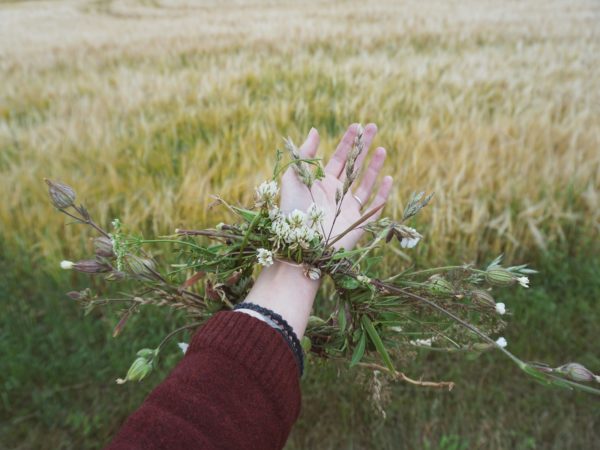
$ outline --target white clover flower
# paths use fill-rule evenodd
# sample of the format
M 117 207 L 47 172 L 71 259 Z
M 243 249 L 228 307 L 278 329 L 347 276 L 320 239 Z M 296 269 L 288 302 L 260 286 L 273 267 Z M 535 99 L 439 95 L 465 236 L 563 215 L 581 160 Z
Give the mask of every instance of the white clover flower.
M 265 267 L 269 267 L 269 266 L 273 265 L 273 256 L 272 252 L 268 250 L 263 248 L 259 248 L 257 251 L 257 259 L 259 264 Z
M 289 233 L 287 243 L 292 244 L 290 248 L 294 249 L 299 245 L 301 248 L 308 249 L 312 240 L 316 237 L 316 232 L 312 229 L 305 225 L 297 228 L 292 228 Z
M 501 337 L 496 340 L 496 345 L 497 345 L 501 348 L 505 348 L 507 345 L 507 340 L 503 337 Z
M 528 277 L 524 276 L 520 277 L 518 277 L 517 280 L 522 287 L 527 288 L 529 287 L 529 281 Z
M 495 308 L 497 313 L 501 315 L 503 315 L 506 313 L 506 309 L 505 304 L 500 302 L 501 303 L 496 303 Z
M 180 342 L 177 344 L 179 348 L 180 348 L 184 355 L 187 351 L 188 350 L 189 344 L 184 342 Z
M 325 214 L 324 209 L 318 206 L 314 203 L 312 203 L 307 212 L 309 219 L 310 223 L 314 226 L 319 225 L 324 221 Z
M 280 210 L 277 206 L 273 206 L 268 212 L 269 219 L 272 221 L 276 221 L 282 218 L 282 214 Z
M 291 232 L 289 225 L 285 219 L 278 219 L 271 224 L 271 230 L 273 234 L 270 239 L 274 244 L 275 249 L 281 248 L 283 244 L 289 242 L 289 236 Z
M 270 206 L 273 204 L 276 197 L 279 191 L 276 181 L 265 181 L 259 185 L 256 189 L 256 198 L 257 196 L 256 205 L 257 207 Z
M 60 267 L 65 270 L 69 270 L 73 268 L 74 264 L 72 261 L 64 260 L 60 262 Z
M 293 228 L 298 228 L 303 226 L 306 222 L 306 214 L 303 212 L 297 209 L 295 209 L 290 213 L 288 217 L 288 221 L 289 225 Z

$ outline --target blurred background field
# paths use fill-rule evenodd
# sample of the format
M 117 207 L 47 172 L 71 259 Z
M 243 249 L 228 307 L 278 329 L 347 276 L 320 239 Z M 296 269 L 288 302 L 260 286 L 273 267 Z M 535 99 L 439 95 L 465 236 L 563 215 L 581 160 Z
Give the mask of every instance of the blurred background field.
M 176 226 L 209 227 L 226 218 L 221 210 L 206 210 L 212 193 L 245 204 L 252 198 L 252 187 L 268 177 L 284 135 L 300 141 L 312 125 L 320 131 L 324 152 L 330 152 L 349 122 L 376 122 L 380 131 L 375 143 L 389 149 L 388 171 L 398 181 L 387 215 L 397 216 L 411 190 L 436 191 L 435 199 L 417 224 L 426 237 L 413 258 L 419 264 L 487 262 L 502 251 L 510 263 L 529 262 L 541 270 L 530 289 L 502 299 L 514 313 L 506 337 L 516 354 L 556 364 L 576 360 L 599 372 L 598 323 L 600 316 L 600 4 L 594 1 L 334 1 L 55 1 L 0 1 L 0 448 L 102 448 L 124 419 L 178 359 L 177 352 L 162 361 L 162 373 L 137 386 L 118 386 L 112 381 L 127 369 L 134 351 L 157 340 L 183 318 L 158 311 L 138 316 L 118 340 L 110 338 L 116 315 L 109 313 L 85 317 L 63 294 L 90 281 L 58 270 L 59 260 L 84 258 L 90 234 L 65 225 L 65 218 L 50 207 L 42 179 L 46 177 L 70 183 L 100 223 L 120 217 L 127 227 L 151 235 L 171 233 Z M 460 355 L 422 354 L 405 368 L 410 376 L 453 380 L 459 384 L 452 393 L 419 390 L 409 386 L 394 386 L 385 422 L 369 406 L 366 392 L 354 372 L 339 375 L 336 367 L 312 366 L 304 382 L 304 411 L 287 447 L 295 448 L 594 448 L 600 441 L 600 410 L 597 399 L 538 386 L 494 353 L 472 361 Z M 385 261 L 390 272 L 408 261 L 394 254 Z

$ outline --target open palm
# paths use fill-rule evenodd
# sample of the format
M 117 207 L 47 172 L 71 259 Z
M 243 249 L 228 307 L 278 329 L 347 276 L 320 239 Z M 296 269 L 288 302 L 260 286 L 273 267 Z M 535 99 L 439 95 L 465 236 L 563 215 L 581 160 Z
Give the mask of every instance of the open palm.
M 376 180 L 385 160 L 386 152 L 384 148 L 378 147 L 375 152 L 358 188 L 355 192 L 350 192 L 344 197 L 341 207 L 339 216 L 334 220 L 337 208 L 335 201 L 336 191 L 342 187 L 345 175 L 345 167 L 348 154 L 351 149 L 359 128 L 359 124 L 352 124 L 347 130 L 331 158 L 325 167 L 325 177 L 321 180 L 317 180 L 313 185 L 311 191 L 302 182 L 292 168 L 288 168 L 283 177 L 281 189 L 281 209 L 285 212 L 289 212 L 295 209 L 306 211 L 313 202 L 324 210 L 325 216 L 323 225 L 326 237 L 329 235 L 333 238 L 344 231 L 361 217 L 364 212 L 382 204 L 386 201 L 390 193 L 393 179 L 389 176 L 384 177 L 375 197 L 369 206 L 367 203 L 372 193 Z M 316 158 L 317 152 L 320 140 L 317 130 L 313 128 L 300 149 L 300 158 Z M 363 151 L 356 161 L 355 170 L 359 169 L 363 164 L 372 141 L 377 132 L 377 128 L 374 124 L 370 124 L 365 127 L 363 140 L 365 145 Z M 346 235 L 334 244 L 335 248 L 352 249 L 363 235 L 363 229 L 356 229 Z M 381 213 L 381 209 L 366 222 L 377 219 Z

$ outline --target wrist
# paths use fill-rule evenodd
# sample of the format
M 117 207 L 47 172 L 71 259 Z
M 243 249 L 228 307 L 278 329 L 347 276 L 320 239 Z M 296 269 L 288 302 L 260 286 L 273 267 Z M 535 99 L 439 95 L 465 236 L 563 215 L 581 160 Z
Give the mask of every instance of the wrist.
M 289 264 L 276 260 L 273 265 L 263 269 L 245 300 L 272 310 L 281 315 L 291 326 L 299 339 L 303 336 L 317 291 L 320 285 L 320 280 L 311 280 L 305 276 L 303 267 Z

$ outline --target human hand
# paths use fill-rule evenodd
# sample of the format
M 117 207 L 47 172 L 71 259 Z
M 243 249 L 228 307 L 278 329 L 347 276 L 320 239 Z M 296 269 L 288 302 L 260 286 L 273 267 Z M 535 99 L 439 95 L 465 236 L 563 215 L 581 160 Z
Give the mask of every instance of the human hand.
M 289 167 L 282 178 L 280 207 L 283 212 L 288 213 L 296 209 L 306 212 L 313 202 L 324 210 L 325 216 L 323 224 L 326 238 L 330 235 L 331 240 L 354 224 L 365 212 L 384 204 L 388 197 L 392 186 L 392 178 L 388 176 L 384 177 L 378 191 L 371 203 L 366 206 L 386 156 L 386 151 L 382 147 L 377 148 L 356 192 L 349 191 L 343 199 L 338 217 L 334 220 L 337 209 L 335 199 L 337 190 L 343 186 L 347 156 L 351 149 L 358 131 L 358 124 L 353 124 L 348 129 L 325 168 L 325 177 L 313 183 L 311 190 L 301 181 L 293 168 Z M 273 265 L 264 268 L 245 300 L 272 310 L 281 315 L 290 325 L 299 338 L 303 337 L 314 299 L 320 285 L 320 280 L 313 280 L 305 276 L 303 268 L 275 260 Z M 319 136 L 314 127 L 299 150 L 301 159 L 315 159 L 319 143 Z M 355 164 L 355 170 L 361 167 L 366 157 L 370 145 L 377 131 L 375 124 L 368 124 L 363 131 L 364 149 Z M 359 228 L 347 234 L 332 246 L 337 249 L 341 248 L 352 249 L 365 231 Z M 374 220 L 381 214 L 381 209 L 365 222 Z M 361 205 L 353 195 L 357 196 L 366 207 L 361 213 Z
M 376 180 L 382 168 L 386 155 L 385 149 L 379 146 L 375 152 L 358 188 L 354 193 L 350 190 L 343 199 L 337 219 L 336 214 L 338 206 L 335 201 L 336 191 L 342 188 L 345 177 L 346 160 L 359 130 L 359 124 L 352 124 L 347 130 L 333 155 L 325 167 L 325 178 L 314 182 L 310 191 L 290 165 L 282 178 L 281 191 L 281 210 L 288 213 L 295 209 L 306 212 L 313 202 L 324 210 L 325 216 L 323 224 L 326 239 L 331 240 L 347 229 L 368 211 L 385 203 L 391 191 L 393 178 L 389 176 L 384 177 L 373 200 L 369 203 Z M 304 159 L 311 159 L 316 157 L 320 140 L 317 130 L 312 127 L 306 140 L 299 149 L 300 157 Z M 371 143 L 377 132 L 376 124 L 367 124 L 363 133 L 364 149 L 356 161 L 355 171 L 360 169 L 366 158 Z M 358 227 L 333 244 L 334 248 L 352 249 L 365 231 Z M 363 225 L 378 218 L 383 208 L 362 224 Z

